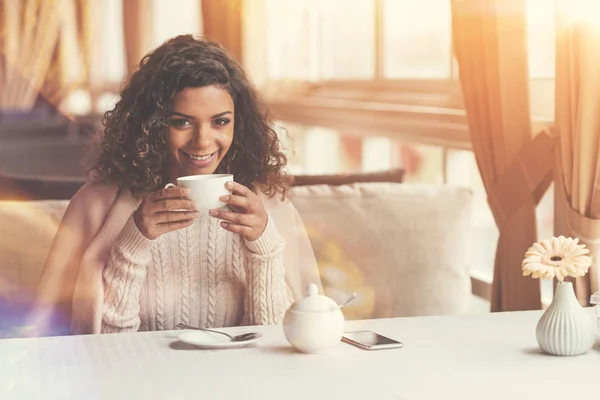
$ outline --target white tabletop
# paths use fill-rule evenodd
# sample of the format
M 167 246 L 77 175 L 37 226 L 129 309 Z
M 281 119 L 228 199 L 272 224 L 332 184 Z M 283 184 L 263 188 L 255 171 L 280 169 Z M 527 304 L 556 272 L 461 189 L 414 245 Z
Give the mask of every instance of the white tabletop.
M 175 332 L 157 332 L 26 339 L 0 339 L 0 400 L 83 399 L 170 399 L 411 399 L 562 399 L 595 399 L 600 395 L 600 351 L 595 348 L 585 355 L 571 358 L 549 356 L 539 352 L 535 338 L 535 328 L 541 311 L 468 316 L 405 318 L 347 322 L 347 330 L 370 329 L 404 342 L 402 349 L 366 351 L 341 343 L 326 355 L 307 355 L 294 352 L 286 342 L 281 327 L 275 326 L 255 328 L 266 336 L 253 348 L 227 350 L 202 350 L 193 348 L 178 341 Z M 249 328 L 234 328 L 228 332 L 244 332 Z

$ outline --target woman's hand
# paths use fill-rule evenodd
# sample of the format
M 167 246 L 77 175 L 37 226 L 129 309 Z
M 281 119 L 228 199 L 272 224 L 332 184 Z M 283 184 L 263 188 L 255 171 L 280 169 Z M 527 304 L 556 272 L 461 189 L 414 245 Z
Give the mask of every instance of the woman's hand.
M 246 187 L 236 182 L 228 182 L 226 186 L 232 190 L 232 195 L 222 196 L 220 199 L 230 207 L 233 211 L 221 210 L 211 210 L 209 215 L 224 220 L 221 225 L 224 229 L 240 235 L 249 241 L 257 240 L 262 234 L 266 227 L 268 220 L 268 215 L 261 200 L 256 194 Z
M 153 240 L 168 232 L 184 228 L 190 226 L 198 216 L 195 203 L 186 197 L 189 189 L 175 186 L 173 186 L 156 191 L 146 196 L 134 214 L 134 220 L 141 233 L 148 239 Z M 185 210 L 183 211 L 174 211 L 176 210 Z

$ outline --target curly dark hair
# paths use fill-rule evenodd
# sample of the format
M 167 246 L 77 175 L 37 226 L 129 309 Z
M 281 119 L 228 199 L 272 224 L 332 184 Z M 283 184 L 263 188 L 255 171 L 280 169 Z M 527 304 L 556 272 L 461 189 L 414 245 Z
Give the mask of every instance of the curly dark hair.
M 189 35 L 181 35 L 169 40 L 143 58 L 139 66 L 121 91 L 120 99 L 112 110 L 105 112 L 103 123 L 104 127 L 99 160 L 89 172 L 94 179 L 128 186 L 135 196 L 141 197 L 162 187 L 167 180 L 168 157 L 165 136 L 165 119 L 170 115 L 173 100 L 176 94 L 186 88 L 216 85 L 228 91 L 232 97 L 235 109 L 234 135 L 231 146 L 215 173 L 232 173 L 236 181 L 255 191 L 259 189 L 271 197 L 280 192 L 283 197 L 292 180 L 283 170 L 287 162 L 267 108 L 248 79 L 239 63 L 222 48 L 218 43 Z

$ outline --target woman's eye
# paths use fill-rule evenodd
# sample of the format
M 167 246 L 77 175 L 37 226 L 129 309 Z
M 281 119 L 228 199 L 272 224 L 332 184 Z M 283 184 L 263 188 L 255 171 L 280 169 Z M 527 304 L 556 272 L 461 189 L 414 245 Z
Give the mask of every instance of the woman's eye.
M 224 126 L 228 124 L 229 124 L 230 120 L 226 118 L 220 118 L 215 120 L 214 119 L 213 124 L 216 126 Z
M 172 118 L 167 121 L 169 126 L 176 128 L 180 128 L 187 127 L 192 125 L 190 121 L 186 119 L 182 118 Z

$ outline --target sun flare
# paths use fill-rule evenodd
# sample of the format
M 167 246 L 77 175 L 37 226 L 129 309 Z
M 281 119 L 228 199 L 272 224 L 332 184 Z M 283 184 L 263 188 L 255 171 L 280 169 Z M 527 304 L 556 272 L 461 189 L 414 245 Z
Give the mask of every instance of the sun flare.
M 596 0 L 560 0 L 557 5 L 557 18 L 567 23 L 567 26 L 576 26 L 588 28 L 600 31 L 600 1 Z

